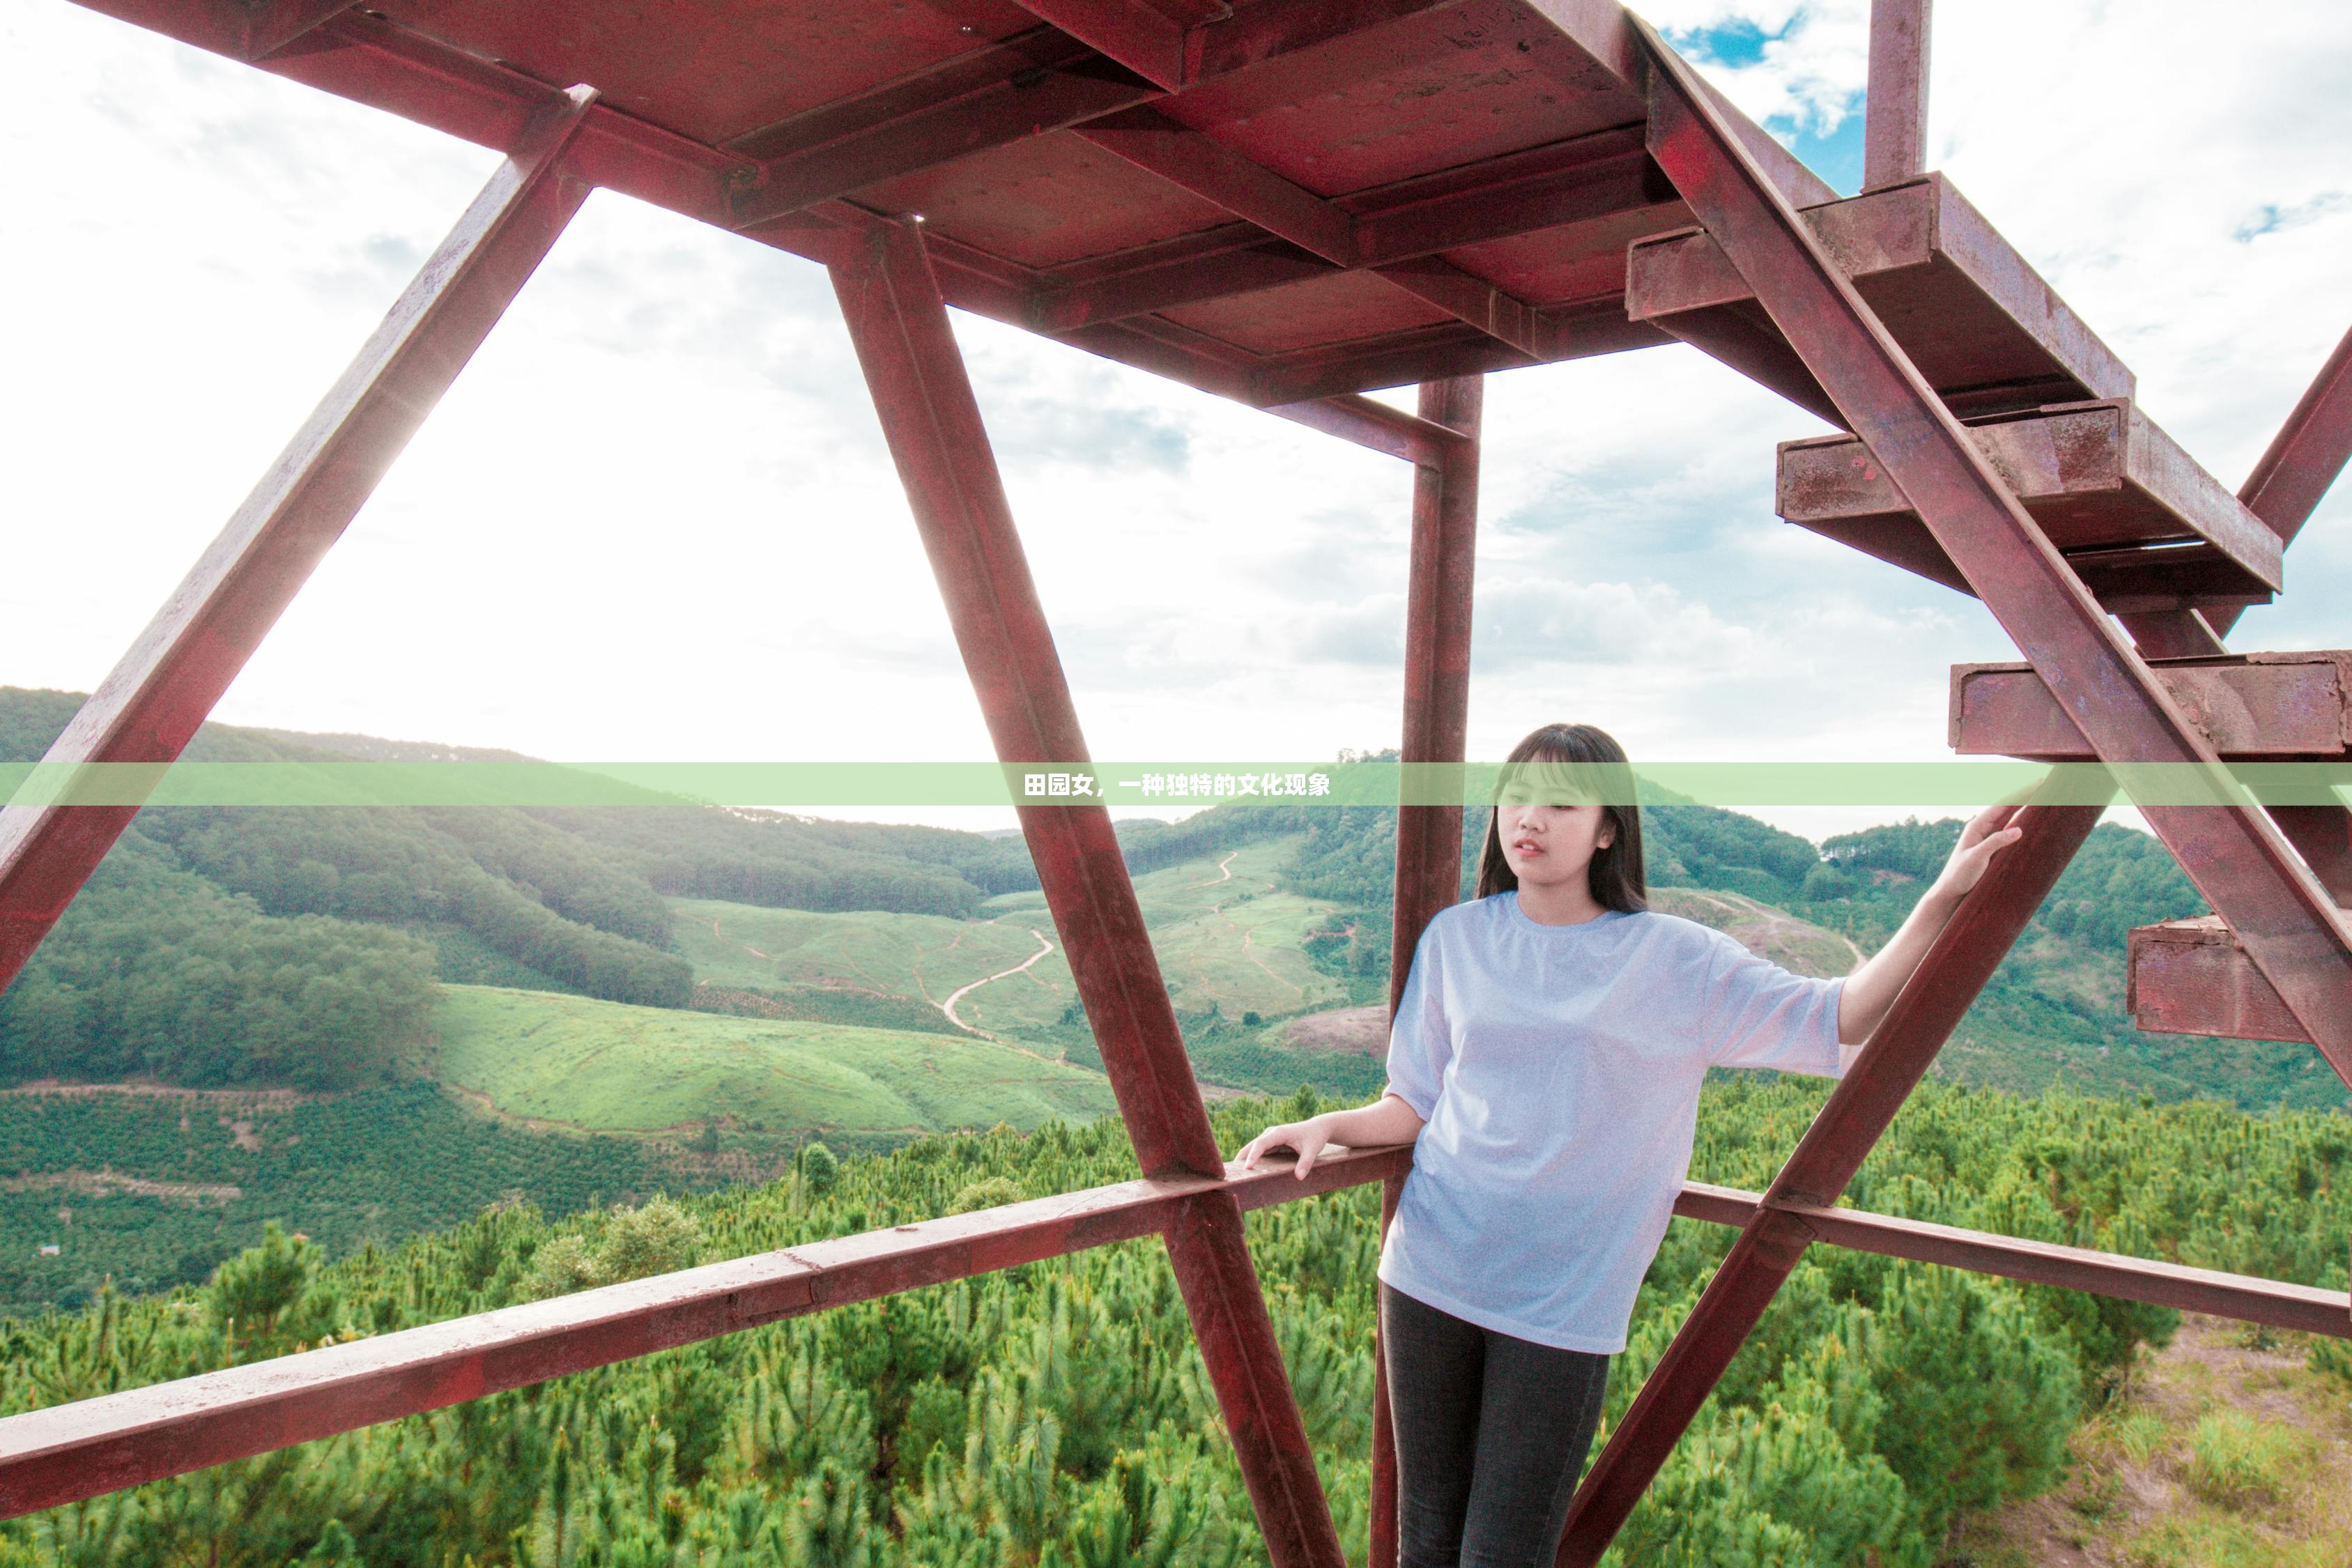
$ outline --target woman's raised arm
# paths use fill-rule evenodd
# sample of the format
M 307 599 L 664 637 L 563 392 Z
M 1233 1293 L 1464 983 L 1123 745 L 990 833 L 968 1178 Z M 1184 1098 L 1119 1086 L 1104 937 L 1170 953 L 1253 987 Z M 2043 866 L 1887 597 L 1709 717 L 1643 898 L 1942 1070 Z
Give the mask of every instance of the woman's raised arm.
M 2021 808 L 2012 802 L 1999 802 L 1977 815 L 1965 827 L 1947 864 L 1894 936 L 1845 980 L 1841 994 L 1838 1019 L 1840 1043 L 1852 1046 L 1866 1040 L 1882 1020 L 1968 892 L 1978 884 L 1992 857 L 2022 837 L 2022 828 L 2008 825 Z

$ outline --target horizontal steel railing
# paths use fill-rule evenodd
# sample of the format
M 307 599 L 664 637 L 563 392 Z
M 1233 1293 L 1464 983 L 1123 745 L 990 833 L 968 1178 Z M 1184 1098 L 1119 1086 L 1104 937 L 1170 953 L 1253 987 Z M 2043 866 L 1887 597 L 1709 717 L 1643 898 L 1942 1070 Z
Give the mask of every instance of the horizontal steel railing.
M 1408 1148 L 1337 1152 L 1299 1181 L 1286 1165 L 1225 1178 L 1130 1182 L 824 1241 L 488 1312 L 0 1419 L 0 1518 L 13 1517 L 805 1313 L 1158 1234 L 1200 1194 L 1227 1191 L 1247 1210 L 1400 1175 L 1411 1166 Z M 2352 1338 L 2352 1297 L 2330 1291 L 1864 1213 L 1797 1206 L 1784 1209 L 1823 1243 L 2292 1329 Z M 1694 1183 L 1685 1184 L 1675 1213 L 1700 1221 L 1744 1226 L 1761 1201 L 1758 1194 Z

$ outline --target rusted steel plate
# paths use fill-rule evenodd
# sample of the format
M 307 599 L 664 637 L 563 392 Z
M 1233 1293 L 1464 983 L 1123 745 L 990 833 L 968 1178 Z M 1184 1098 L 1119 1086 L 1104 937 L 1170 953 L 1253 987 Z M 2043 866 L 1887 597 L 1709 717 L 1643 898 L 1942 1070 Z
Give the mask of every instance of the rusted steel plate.
M 2126 1006 L 2137 1027 L 2148 1032 L 2311 1043 L 2311 1036 L 2219 916 L 2210 915 L 2133 929 L 2128 937 Z
M 2202 542 L 2217 558 L 2200 572 L 2199 591 L 2221 595 L 2265 596 L 2280 585 L 2280 541 L 2270 530 L 2128 401 L 2106 400 L 2053 407 L 1970 424 L 1968 434 L 2055 546 L 2064 552 L 2102 552 L 2084 558 L 2085 584 L 2100 595 L 2099 568 L 2123 559 L 2105 552 L 2122 546 Z M 1857 437 L 1842 435 L 1781 443 L 1778 454 L 1777 510 L 1784 520 L 1908 568 L 1924 560 L 1937 565 L 1924 574 L 1966 592 L 1966 584 L 1889 476 Z M 2142 563 L 2176 571 L 2179 551 L 2168 547 Z
M 2352 754 L 2352 651 L 2289 651 L 2155 662 L 2149 666 L 2184 715 L 2225 759 L 2335 759 Z M 2032 666 L 2018 662 L 1956 665 L 1950 674 L 1948 742 L 1960 754 L 2009 756 L 2047 761 L 2089 762 L 2096 755 Z
M 43 760 L 53 767 L 173 762 L 562 232 L 588 192 L 563 162 L 592 111 L 593 89 L 547 96 L 519 136 L 516 153 L 499 168 L 341 376 L 140 637 L 80 709 Z M 128 825 L 138 807 L 29 804 L 0 808 L 0 990 L 13 980 Z
M 1300 1180 L 1286 1166 L 1232 1177 L 1132 1182 L 817 1243 L 436 1324 L 0 1419 L 0 1518 L 14 1516 L 816 1310 L 1151 1235 L 1165 1229 L 1204 1193 L 1248 1209 L 1401 1174 L 1410 1164 L 1409 1148 L 1339 1152 Z
M 1802 215 L 1813 233 L 1936 391 L 1958 413 L 1987 414 L 2094 398 L 2129 398 L 2136 384 L 2130 372 L 1946 179 L 1929 174 L 1917 181 L 1805 209 Z M 1735 322 L 1779 336 L 1722 246 L 1702 230 L 1636 244 L 1630 255 L 1626 305 L 1630 318 L 1656 323 L 1700 347 Z M 1811 409 L 1830 400 L 1801 368 L 1776 388 Z
M 920 211 L 935 216 L 936 266 L 954 304 L 1217 394 L 1264 405 L 1672 342 L 1657 329 L 1629 330 L 1622 310 L 1624 242 L 1687 219 L 1638 145 L 1640 77 L 1623 11 L 1607 0 L 1503 13 L 1468 0 L 1263 0 L 1182 23 L 1182 79 L 1168 91 L 1161 63 L 1139 76 L 1118 59 L 1160 61 L 1160 28 L 1121 0 L 1055 5 L 1075 37 L 997 0 L 955 0 L 920 18 L 808 0 L 775 6 L 723 0 L 671 26 L 607 0 L 564 11 L 562 25 L 512 7 L 348 6 L 300 0 L 261 9 L 226 0 L 88 0 L 93 8 L 237 58 L 249 58 L 257 36 L 285 41 L 259 63 L 272 72 L 506 151 L 552 80 L 592 79 L 608 89 L 578 139 L 580 176 L 828 265 L 864 219 Z M 1272 285 L 1307 281 L 1335 264 L 1304 251 L 1267 251 L 1265 230 L 1199 267 L 1150 264 L 1152 276 L 1086 286 L 1058 269 L 1123 249 L 1189 241 L 1223 226 L 1198 197 L 1050 126 L 1084 125 L 1146 105 L 1236 158 L 1344 206 L 1357 231 L 1357 267 L 1384 266 L 1461 246 L 1438 301 L 1472 331 L 1431 322 L 1417 277 L 1358 307 L 1359 342 L 1295 353 L 1282 335 L 1299 312 Z M 1171 308 L 1264 293 L 1253 305 L 1172 346 L 1158 323 L 1129 331 L 1091 330 L 1155 304 L 1154 287 Z M 1736 115 L 1733 131 L 1792 200 L 1820 202 L 1832 194 L 1762 131 Z M 824 59 L 779 75 L 768 63 L 780 37 L 826 37 Z M 1415 82 L 1442 89 L 1411 135 L 1399 135 L 1394 106 Z M 1510 68 L 1447 84 L 1467 59 L 1491 57 Z M 1445 109 L 1487 99 L 1517 104 L 1501 119 Z M 862 210 L 818 197 L 856 182 Z M 1230 374 L 1234 342 L 1255 373 Z M 1607 321 L 1582 309 L 1605 294 Z

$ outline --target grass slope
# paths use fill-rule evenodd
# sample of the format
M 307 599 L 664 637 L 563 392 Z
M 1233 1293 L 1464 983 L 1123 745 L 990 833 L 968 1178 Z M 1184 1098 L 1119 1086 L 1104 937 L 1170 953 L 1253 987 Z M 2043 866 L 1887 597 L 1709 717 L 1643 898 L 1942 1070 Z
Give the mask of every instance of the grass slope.
M 1023 891 L 990 900 L 980 921 L 877 911 L 810 913 L 708 900 L 673 900 L 676 940 L 702 985 L 761 990 L 810 986 L 846 996 L 916 999 L 937 1007 L 954 998 L 955 1017 L 974 1029 L 1014 1038 L 1035 1038 L 1059 1026 L 1077 996 L 1041 894 Z M 1137 895 L 1173 1000 L 1181 1010 L 1285 1016 L 1345 1002 L 1345 984 L 1315 969 L 1300 945 L 1301 937 L 1337 906 L 1282 890 L 1277 877 L 1298 844 L 1295 837 L 1265 841 L 1161 868 L 1136 878 Z
M 1969 1522 L 1957 1560 L 1992 1568 L 2335 1568 L 2352 1561 L 2352 1531 L 2342 1508 L 2352 1479 L 2352 1384 L 2312 1370 L 2305 1337 L 2192 1315 L 2166 1349 L 2143 1348 L 2118 1396 L 2073 1436 L 2073 1475 L 2062 1489 Z
M 649 1132 L 723 1118 L 740 1131 L 773 1135 L 812 1131 L 874 1134 L 984 1127 L 1002 1121 L 1025 1131 L 1051 1119 L 1090 1120 L 1114 1109 L 1108 1083 L 1098 1075 L 988 1041 L 815 1023 L 734 1017 L 631 1006 L 547 993 L 485 987 L 449 987 L 438 1019 L 443 1080 L 478 1093 L 507 1116 L 600 1131 Z
M 1042 909 L 984 921 L 879 911 L 808 912 L 708 900 L 673 900 L 676 941 L 702 984 L 758 990 L 808 986 L 852 996 L 911 999 L 939 1006 L 967 984 L 1012 970 L 956 1002 L 956 1016 L 968 1026 L 992 1034 L 1013 1035 L 1055 1024 L 1076 994 L 1058 946 L 1026 969 L 1019 968 L 1053 940 L 1053 926 Z

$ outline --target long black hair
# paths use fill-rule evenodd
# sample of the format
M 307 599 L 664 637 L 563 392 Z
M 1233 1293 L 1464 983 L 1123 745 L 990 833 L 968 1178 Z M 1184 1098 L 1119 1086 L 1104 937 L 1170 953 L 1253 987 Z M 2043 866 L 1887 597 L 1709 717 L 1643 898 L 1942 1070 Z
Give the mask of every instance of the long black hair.
M 1587 869 L 1591 893 L 1603 908 L 1631 913 L 1647 910 L 1645 873 L 1633 771 L 1623 748 L 1607 732 L 1589 724 L 1549 724 L 1534 731 L 1511 750 L 1506 764 L 1538 763 L 1557 764 L 1575 790 L 1603 802 L 1603 821 L 1614 828 L 1607 846 L 1596 849 Z M 1490 807 L 1488 826 L 1476 884 L 1477 898 L 1517 889 L 1519 884 L 1502 850 L 1498 805 Z M 1507 766 L 1496 793 L 1513 782 L 1517 771 Z

